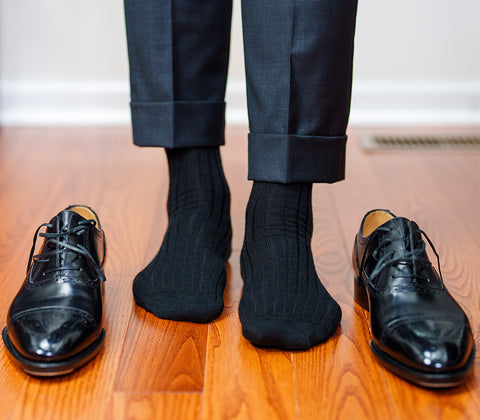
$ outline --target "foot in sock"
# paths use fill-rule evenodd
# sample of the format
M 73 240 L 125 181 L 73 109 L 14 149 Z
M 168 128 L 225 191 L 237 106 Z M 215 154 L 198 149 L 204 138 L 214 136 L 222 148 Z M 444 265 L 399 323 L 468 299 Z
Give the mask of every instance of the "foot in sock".
M 169 224 L 160 249 L 150 264 L 138 274 L 133 283 L 133 292 L 136 303 L 160 318 L 183 321 L 208 322 L 219 316 L 223 309 L 223 295 L 226 279 L 226 270 L 225 265 L 231 250 L 230 193 L 224 176 L 218 147 L 210 148 L 167 149 L 170 180 L 167 207 L 169 219 Z
M 337 330 L 341 316 L 340 307 L 327 292 L 321 283 L 316 273 L 311 250 L 311 240 L 313 228 L 311 196 L 313 184 L 280 184 L 254 181 L 246 213 L 245 239 L 241 255 L 241 267 L 244 284 L 243 293 L 239 308 L 239 314 L 242 325 L 243 335 L 255 345 L 262 347 L 272 347 L 287 350 L 303 350 L 325 341 Z

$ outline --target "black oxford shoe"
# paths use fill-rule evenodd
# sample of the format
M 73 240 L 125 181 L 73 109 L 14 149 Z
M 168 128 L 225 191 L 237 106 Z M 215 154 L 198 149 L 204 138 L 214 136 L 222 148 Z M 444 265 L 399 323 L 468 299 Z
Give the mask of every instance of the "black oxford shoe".
M 40 226 L 34 236 L 34 241 L 30 255 L 25 281 L 12 303 L 7 316 L 7 325 L 2 334 L 5 345 L 14 362 L 27 373 L 40 376 L 55 376 L 69 373 L 80 367 L 97 355 L 102 346 L 105 334 L 102 324 L 102 304 L 105 277 L 103 271 L 106 253 L 105 237 L 96 214 L 87 206 L 70 206 L 56 216 L 48 223 Z M 33 255 L 37 235 L 45 239 L 39 255 Z M 45 233 L 39 233 L 40 228 L 46 227 Z
M 370 346 L 382 365 L 399 376 L 420 386 L 441 388 L 460 385 L 465 379 L 473 364 L 475 353 L 471 327 L 464 312 L 449 293 L 444 285 L 438 260 L 438 272 L 431 264 L 426 253 L 425 237 L 438 259 L 438 255 L 429 239 L 416 223 L 401 217 L 396 217 L 387 210 L 373 210 L 365 215 L 355 240 L 353 258 L 355 300 L 369 312 L 372 338 Z

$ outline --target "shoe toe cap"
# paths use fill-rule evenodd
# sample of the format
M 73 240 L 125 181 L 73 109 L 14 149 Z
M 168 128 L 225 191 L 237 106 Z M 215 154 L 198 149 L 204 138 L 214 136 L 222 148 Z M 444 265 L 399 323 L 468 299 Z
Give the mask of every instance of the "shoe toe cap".
M 84 349 L 96 339 L 101 329 L 86 313 L 70 308 L 60 309 L 39 309 L 19 314 L 8 322 L 7 330 L 10 339 L 17 350 L 26 358 L 39 361 L 56 361 L 66 359 L 74 355 Z
M 423 320 L 397 322 L 394 327 L 385 331 L 381 345 L 386 352 L 400 362 L 413 368 L 427 372 L 446 372 L 460 369 L 467 363 L 473 347 L 473 338 L 468 322 L 448 320 L 430 319 L 421 319 Z

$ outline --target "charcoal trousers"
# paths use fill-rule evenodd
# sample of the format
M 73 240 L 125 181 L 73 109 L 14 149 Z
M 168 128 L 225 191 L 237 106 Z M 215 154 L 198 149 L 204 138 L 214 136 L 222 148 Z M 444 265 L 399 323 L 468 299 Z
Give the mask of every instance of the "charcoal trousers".
M 242 0 L 242 13 L 249 124 L 249 179 L 281 183 L 304 182 L 335 182 L 344 179 L 346 132 L 350 106 L 354 34 L 357 0 Z M 229 53 L 232 0 L 124 0 L 130 72 L 132 122 L 134 143 L 140 146 L 153 146 L 173 148 L 218 146 L 224 144 L 225 108 L 224 101 Z

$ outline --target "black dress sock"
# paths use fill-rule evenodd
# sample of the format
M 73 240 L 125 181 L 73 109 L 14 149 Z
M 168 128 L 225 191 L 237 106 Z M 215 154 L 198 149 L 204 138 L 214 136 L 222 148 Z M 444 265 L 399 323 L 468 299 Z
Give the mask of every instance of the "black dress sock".
M 133 292 L 136 303 L 161 318 L 183 321 L 208 322 L 219 316 L 223 308 L 223 295 L 226 279 L 226 263 L 231 251 L 230 192 L 224 176 L 218 147 L 203 148 L 167 149 L 170 180 L 167 206 L 169 222 L 160 250 L 149 265 L 137 275 L 133 283 Z
M 262 347 L 271 347 L 289 350 L 303 350 L 327 340 L 337 330 L 341 317 L 341 309 L 321 284 L 315 270 L 311 249 L 311 241 L 313 228 L 312 213 L 312 184 L 282 184 L 254 181 L 246 212 L 245 238 L 241 256 L 241 268 L 244 286 L 239 308 L 239 314 L 242 325 L 243 335 L 255 345 Z

